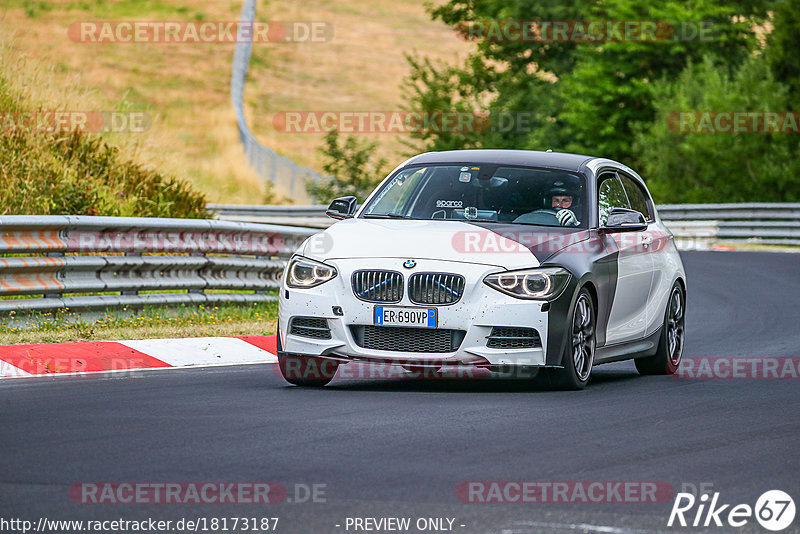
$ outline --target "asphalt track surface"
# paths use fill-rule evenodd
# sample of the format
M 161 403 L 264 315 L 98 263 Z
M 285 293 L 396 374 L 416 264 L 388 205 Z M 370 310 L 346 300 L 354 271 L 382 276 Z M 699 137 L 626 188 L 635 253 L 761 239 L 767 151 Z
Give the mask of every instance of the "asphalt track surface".
M 465 481 L 665 481 L 678 492 L 684 484 L 711 484 L 723 503 L 752 505 L 765 490 L 784 489 L 800 506 L 800 380 L 704 380 L 638 376 L 632 361 L 596 367 L 591 386 L 580 392 L 541 391 L 517 380 L 337 380 L 321 391 L 285 385 L 271 365 L 140 372 L 96 378 L 17 379 L 0 382 L 0 518 L 47 519 L 163 519 L 235 516 L 280 518 L 278 532 L 346 532 L 346 517 L 454 517 L 454 532 L 701 532 L 702 528 L 665 528 L 673 500 L 657 503 L 464 504 L 456 496 L 456 486 Z M 800 349 L 800 255 L 771 253 L 695 253 L 683 253 L 689 281 L 686 356 L 799 357 Z M 71 484 L 88 481 L 170 482 L 175 481 L 275 481 L 287 487 L 292 500 L 295 484 L 326 484 L 325 502 L 263 505 L 118 505 L 74 504 L 67 495 Z M 744 528 L 708 528 L 709 532 L 767 532 L 752 519 Z M 785 532 L 798 532 L 798 518 Z

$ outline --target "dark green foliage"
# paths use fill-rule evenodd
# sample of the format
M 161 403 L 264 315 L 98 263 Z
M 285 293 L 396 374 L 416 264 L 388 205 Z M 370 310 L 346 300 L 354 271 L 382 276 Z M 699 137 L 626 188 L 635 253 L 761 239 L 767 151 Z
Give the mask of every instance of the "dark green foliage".
M 800 110 L 800 0 L 783 0 L 775 3 L 773 21 L 773 28 L 768 37 L 767 44 L 766 58 L 774 74 L 776 80 L 788 86 L 790 109 Z
M 432 16 L 463 32 L 470 21 L 539 20 L 550 21 L 581 20 L 665 21 L 672 26 L 659 26 L 656 41 L 625 40 L 598 42 L 477 41 L 475 52 L 461 66 L 436 65 L 416 56 L 410 59 L 412 70 L 407 82 L 407 106 L 416 110 L 472 110 L 491 114 L 525 113 L 532 118 L 528 127 L 499 132 L 495 128 L 464 135 L 429 133 L 415 136 L 424 149 L 436 150 L 480 147 L 560 150 L 614 158 L 641 170 L 652 185 L 658 202 L 790 201 L 800 198 L 797 180 L 798 134 L 677 134 L 666 127 L 671 112 L 686 110 L 798 110 L 800 88 L 800 0 L 765 1 L 662 0 L 648 3 L 626 0 L 548 2 L 536 0 L 453 0 L 432 10 Z M 764 27 L 773 29 L 765 41 L 759 34 Z
M 710 59 L 686 69 L 677 81 L 656 84 L 654 105 L 656 109 L 656 119 L 651 125 L 643 126 L 636 137 L 634 151 L 640 155 L 642 163 L 640 170 L 656 200 L 673 202 L 705 203 L 728 202 L 795 202 L 800 201 L 800 160 L 798 152 L 798 133 L 680 133 L 680 128 L 670 118 L 678 110 L 785 110 L 787 106 L 787 88 L 775 81 L 762 57 L 753 57 L 732 76 L 720 71 Z
M 327 203 L 335 198 L 345 196 L 356 196 L 361 203 L 380 180 L 384 178 L 387 165 L 386 159 L 374 160 L 375 144 L 359 141 L 357 137 L 350 135 L 342 142 L 340 142 L 338 130 L 330 130 L 325 137 L 325 145 L 320 150 L 326 159 L 323 169 L 324 173 L 331 176 L 330 180 L 320 181 L 316 183 L 309 181 L 306 185 L 307 192 L 318 202 Z

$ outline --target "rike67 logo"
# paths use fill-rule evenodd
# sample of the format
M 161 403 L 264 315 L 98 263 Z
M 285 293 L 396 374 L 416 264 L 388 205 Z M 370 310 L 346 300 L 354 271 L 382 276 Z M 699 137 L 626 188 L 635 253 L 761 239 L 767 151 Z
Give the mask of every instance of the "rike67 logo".
M 713 495 L 703 494 L 697 499 L 692 493 L 677 493 L 667 526 L 696 527 L 724 526 L 737 528 L 745 526 L 754 518 L 763 528 L 772 531 L 781 531 L 791 525 L 795 517 L 795 504 L 792 498 L 787 493 L 780 490 L 770 490 L 760 495 L 753 508 L 748 504 L 721 504 L 720 499 L 720 493 L 716 491 Z

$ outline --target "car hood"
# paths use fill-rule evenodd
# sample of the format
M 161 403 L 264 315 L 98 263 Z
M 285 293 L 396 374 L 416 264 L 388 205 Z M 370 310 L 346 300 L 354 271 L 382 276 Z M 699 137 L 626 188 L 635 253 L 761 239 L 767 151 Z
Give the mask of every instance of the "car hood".
M 338 259 L 369 258 L 433 259 L 490 265 L 508 269 L 536 267 L 547 258 L 566 247 L 588 237 L 586 230 L 496 223 L 474 223 L 458 221 L 426 220 L 348 219 L 336 223 L 324 231 L 306 240 L 298 251 L 301 255 L 321 261 Z

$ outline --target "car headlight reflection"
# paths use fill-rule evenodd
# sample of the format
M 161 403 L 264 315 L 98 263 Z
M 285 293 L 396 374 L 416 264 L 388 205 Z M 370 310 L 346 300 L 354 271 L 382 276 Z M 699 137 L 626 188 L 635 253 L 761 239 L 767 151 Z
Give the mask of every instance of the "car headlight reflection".
M 569 281 L 571 274 L 565 269 L 557 267 L 513 271 L 489 275 L 484 278 L 484 283 L 496 290 L 520 299 L 544 300 L 552 300 L 558 297 L 564 289 Z
M 336 269 L 326 264 L 302 257 L 297 256 L 291 259 L 288 267 L 287 286 L 294 288 L 309 288 L 317 286 L 329 281 L 337 276 Z

